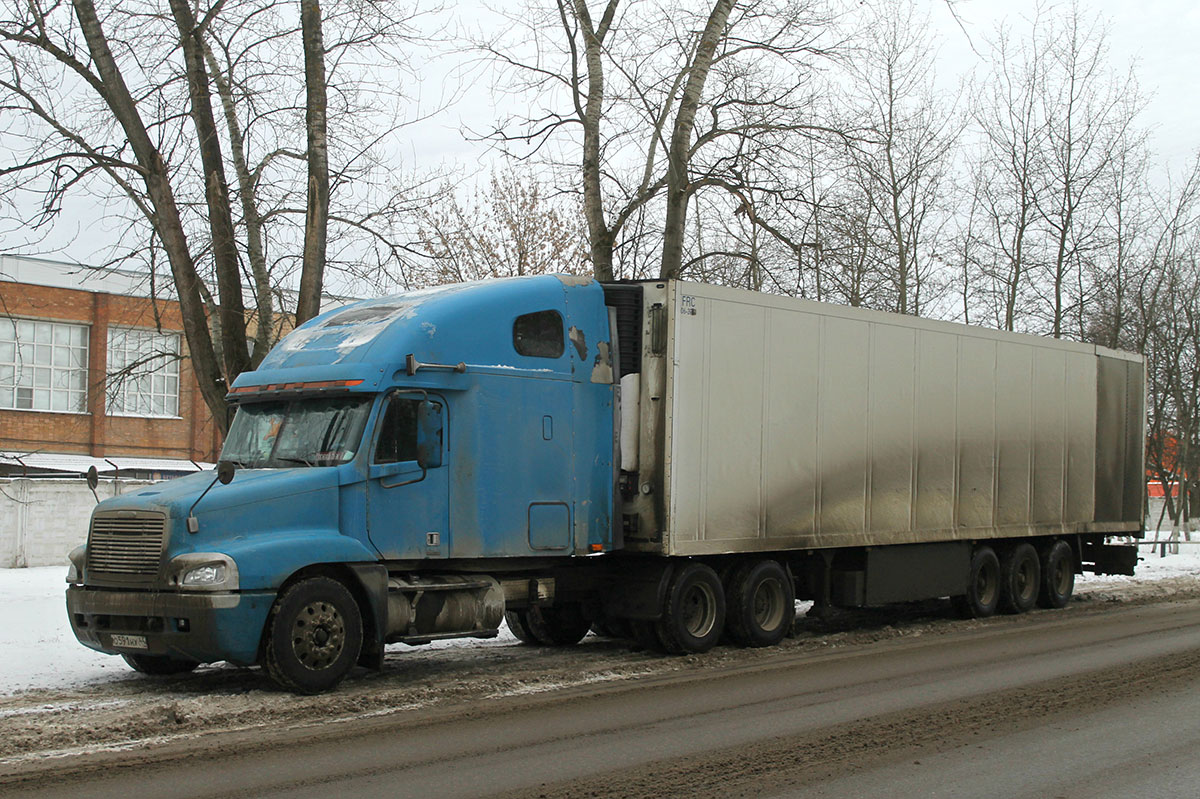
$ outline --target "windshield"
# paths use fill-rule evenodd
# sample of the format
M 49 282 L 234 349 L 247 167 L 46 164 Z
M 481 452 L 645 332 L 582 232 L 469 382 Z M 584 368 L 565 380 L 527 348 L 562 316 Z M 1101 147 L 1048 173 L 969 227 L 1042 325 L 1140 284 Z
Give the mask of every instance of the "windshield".
M 249 403 L 239 406 L 221 453 L 221 459 L 244 468 L 310 466 L 329 466 L 344 463 L 353 458 L 360 444 L 373 397 L 359 395 L 338 397 Z

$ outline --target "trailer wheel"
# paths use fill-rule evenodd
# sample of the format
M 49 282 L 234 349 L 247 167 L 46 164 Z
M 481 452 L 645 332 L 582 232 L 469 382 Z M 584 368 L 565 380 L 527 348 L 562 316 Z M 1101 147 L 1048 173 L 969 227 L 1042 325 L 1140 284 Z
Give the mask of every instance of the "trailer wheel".
M 333 688 L 348 674 L 358 660 L 363 637 L 361 613 L 352 595 L 342 583 L 327 577 L 311 577 L 300 581 L 287 588 L 275 603 L 268 617 L 264 664 L 271 679 L 285 689 L 302 694 L 316 694 Z
M 997 611 L 1000 595 L 1000 563 L 993 549 L 988 546 L 980 546 L 973 552 L 969 568 L 967 591 L 965 595 L 953 597 L 952 602 L 957 613 L 963 618 L 983 618 L 991 616 Z
M 1068 604 L 1073 593 L 1075 575 L 1074 556 L 1072 548 L 1067 541 L 1059 539 L 1043 550 L 1041 558 L 1041 584 L 1037 602 L 1042 608 L 1061 609 Z
M 655 625 L 658 636 L 667 652 L 673 654 L 698 653 L 707 651 L 717 644 L 725 627 L 725 597 L 721 580 L 712 568 L 702 563 L 691 562 L 677 570 L 668 587 L 663 615 Z
M 194 661 L 177 659 L 166 656 L 133 654 L 122 654 L 122 659 L 134 670 L 144 674 L 157 676 L 181 674 L 190 672 L 197 668 L 199 663 Z
M 731 639 L 739 645 L 750 647 L 775 646 L 786 636 L 795 617 L 794 588 L 783 567 L 774 559 L 744 563 L 733 571 L 728 580 L 726 629 Z
M 529 629 L 527 617 L 527 610 L 524 609 L 520 610 L 506 610 L 504 614 L 504 618 L 509 629 L 518 640 L 523 643 L 529 645 L 537 645 L 541 643 L 533 633 Z
M 1001 560 L 1001 608 L 1004 612 L 1014 614 L 1024 613 L 1033 608 L 1037 600 L 1041 583 L 1039 560 L 1036 550 L 1030 543 L 1022 542 L 1008 549 Z
M 584 615 L 580 603 L 561 603 L 553 606 L 534 606 L 525 611 L 525 622 L 528 630 L 539 643 L 550 646 L 571 646 L 580 642 L 587 634 L 591 627 L 591 621 Z

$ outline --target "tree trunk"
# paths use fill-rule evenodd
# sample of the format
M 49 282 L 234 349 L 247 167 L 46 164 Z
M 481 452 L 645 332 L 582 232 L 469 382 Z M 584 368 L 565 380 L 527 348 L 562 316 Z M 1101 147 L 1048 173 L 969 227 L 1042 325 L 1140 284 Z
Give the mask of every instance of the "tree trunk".
M 660 279 L 676 279 L 681 275 L 683 243 L 688 203 L 691 191 L 688 173 L 694 121 L 701 97 L 718 44 L 725 35 L 726 23 L 734 5 L 734 0 L 717 0 L 698 43 L 676 117 L 668 153 L 666 201 L 667 205 Z
M 614 281 L 613 260 L 613 233 L 606 224 L 601 189 L 600 148 L 600 126 L 604 101 L 603 52 L 603 38 L 617 5 L 617 0 L 609 0 L 599 31 L 594 26 L 585 0 L 574 0 L 574 13 L 580 24 L 584 37 L 584 49 L 588 86 L 585 106 L 580 110 L 578 102 L 578 91 L 576 85 L 576 109 L 582 111 L 581 120 L 583 128 L 582 170 L 584 215 L 587 223 L 594 277 L 600 281 Z
M 122 128 L 140 167 L 154 213 L 151 222 L 168 258 L 180 306 L 185 338 L 200 390 L 218 428 L 224 433 L 228 423 L 228 412 L 220 366 L 216 358 L 200 293 L 198 277 L 162 157 L 153 145 L 127 86 L 112 54 L 92 0 L 72 0 L 76 17 L 103 86 L 103 99 Z
M 204 177 L 213 257 L 219 297 L 218 311 L 226 387 L 231 385 L 238 375 L 249 367 L 249 354 L 245 333 L 246 324 L 235 237 L 218 131 L 213 113 L 208 74 L 204 62 L 202 39 L 203 33 L 193 15 L 188 0 L 170 0 L 170 7 L 179 31 L 189 88 L 190 112 L 196 131 Z
M 272 346 L 276 315 L 264 247 L 262 218 L 258 211 L 255 184 L 247 163 L 241 125 L 238 119 L 231 84 L 222 74 L 221 68 L 210 48 L 206 44 L 204 52 L 221 104 L 230 140 L 230 149 L 246 233 L 247 255 L 254 284 L 257 318 L 253 352 L 251 356 L 251 368 L 256 368 Z
M 303 260 L 296 314 L 297 326 L 319 314 L 326 254 L 329 207 L 329 175 L 326 128 L 327 122 L 326 80 L 321 12 L 318 0 L 300 0 L 305 64 L 308 188 Z

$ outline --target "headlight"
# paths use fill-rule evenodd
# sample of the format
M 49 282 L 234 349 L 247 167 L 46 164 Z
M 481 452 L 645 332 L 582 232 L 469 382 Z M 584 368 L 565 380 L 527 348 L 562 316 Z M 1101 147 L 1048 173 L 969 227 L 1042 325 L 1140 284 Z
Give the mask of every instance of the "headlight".
M 70 552 L 68 557 L 70 562 L 68 572 L 66 578 L 66 582 L 70 584 L 78 584 L 82 583 L 82 579 L 83 565 L 86 559 L 86 545 L 79 545 Z
M 180 584 L 187 586 L 210 586 L 225 582 L 226 576 L 226 567 L 222 564 L 210 564 L 189 571 L 184 574 Z
M 239 587 L 239 575 L 235 561 L 230 557 L 222 553 L 188 553 L 172 559 L 168 565 L 170 585 L 185 590 L 216 591 L 236 591 Z

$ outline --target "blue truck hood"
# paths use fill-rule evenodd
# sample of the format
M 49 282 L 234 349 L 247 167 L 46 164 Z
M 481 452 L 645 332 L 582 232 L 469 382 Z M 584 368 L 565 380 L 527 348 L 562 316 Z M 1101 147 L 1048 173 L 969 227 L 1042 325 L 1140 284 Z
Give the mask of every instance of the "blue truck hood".
M 225 551 L 228 544 L 263 533 L 285 531 L 292 533 L 337 532 L 339 507 L 339 474 L 337 468 L 297 468 L 293 469 L 241 469 L 229 485 L 214 484 L 214 472 L 205 472 L 165 482 L 105 501 L 97 506 L 97 511 L 136 509 L 163 511 L 172 521 L 169 555 L 192 551 Z M 192 512 L 200 523 L 196 534 L 186 532 L 185 520 L 197 499 L 212 484 Z
M 336 489 L 339 481 L 337 470 L 333 468 L 297 468 L 293 469 L 247 469 L 237 471 L 234 481 L 227 485 L 212 485 L 215 479 L 215 472 L 202 472 L 168 481 L 102 501 L 97 510 L 144 509 L 161 510 L 174 519 L 185 518 L 193 504 L 211 484 L 212 487 L 195 508 L 195 516 L 207 515 L 219 511 L 229 511 L 244 505 L 258 505 L 265 502 L 328 489 Z

